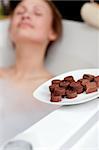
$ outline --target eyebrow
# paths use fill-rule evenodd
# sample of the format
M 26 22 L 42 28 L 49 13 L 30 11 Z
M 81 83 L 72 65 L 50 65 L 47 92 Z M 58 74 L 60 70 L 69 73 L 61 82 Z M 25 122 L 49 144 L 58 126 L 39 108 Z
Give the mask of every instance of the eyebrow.
M 20 4 L 19 7 L 26 9 L 26 7 L 22 4 Z
M 39 5 L 35 5 L 34 8 L 38 9 L 42 9 L 43 8 L 44 9 L 46 7 Z

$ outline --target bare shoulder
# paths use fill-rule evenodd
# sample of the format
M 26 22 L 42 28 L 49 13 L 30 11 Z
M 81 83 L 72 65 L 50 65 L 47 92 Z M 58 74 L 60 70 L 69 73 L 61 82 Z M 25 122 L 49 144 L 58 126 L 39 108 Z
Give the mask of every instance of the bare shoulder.
M 6 71 L 6 69 L 2 68 L 0 68 L 0 77 L 1 79 L 4 75 L 5 77 Z
M 11 68 L 0 68 L 0 78 L 4 78 L 4 77 L 8 76 L 11 71 Z

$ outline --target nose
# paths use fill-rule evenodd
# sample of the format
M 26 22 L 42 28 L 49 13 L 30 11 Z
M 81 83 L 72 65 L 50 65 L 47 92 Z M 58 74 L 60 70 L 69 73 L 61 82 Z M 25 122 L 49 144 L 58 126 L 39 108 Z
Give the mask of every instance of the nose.
M 22 20 L 26 19 L 30 19 L 30 16 L 28 12 L 25 12 L 22 16 Z

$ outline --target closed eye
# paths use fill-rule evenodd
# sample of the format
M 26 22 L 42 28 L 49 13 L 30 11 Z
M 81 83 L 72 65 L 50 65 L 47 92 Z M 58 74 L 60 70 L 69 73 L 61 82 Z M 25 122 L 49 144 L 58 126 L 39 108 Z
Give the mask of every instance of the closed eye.
M 40 16 L 44 15 L 43 14 L 39 12 L 35 12 L 35 15 Z
M 15 14 L 19 15 L 23 14 L 25 10 L 24 6 L 19 6 L 16 11 Z
M 16 12 L 16 15 L 20 15 L 24 13 L 23 12 Z
M 43 10 L 39 8 L 36 6 L 33 8 L 33 13 L 38 16 L 43 16 Z

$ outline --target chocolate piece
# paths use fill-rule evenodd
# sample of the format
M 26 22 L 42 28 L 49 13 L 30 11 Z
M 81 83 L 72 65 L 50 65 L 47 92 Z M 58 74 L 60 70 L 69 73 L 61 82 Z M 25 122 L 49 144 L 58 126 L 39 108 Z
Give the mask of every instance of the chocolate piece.
M 56 80 L 52 80 L 52 84 L 59 84 L 61 80 L 55 79 Z
M 97 90 L 97 86 L 95 82 L 90 82 L 86 84 L 86 94 L 90 93 L 98 91 Z
M 81 86 L 80 82 L 72 82 L 70 85 L 70 86 L 72 89 L 77 91 L 77 94 L 79 94 L 83 93 L 84 90 L 82 84 Z
M 56 88 L 52 85 L 48 87 L 50 88 L 49 89 L 52 94 L 54 92 L 54 88 Z
M 61 96 L 58 96 L 52 95 L 50 101 L 53 102 L 57 102 L 61 101 Z
M 99 76 L 96 76 L 94 79 L 94 81 L 96 82 L 98 89 L 99 87 Z
M 94 77 L 96 76 L 89 74 L 84 74 L 83 77 L 83 79 L 88 79 L 90 81 L 94 81 Z
M 71 98 L 76 98 L 77 96 L 77 92 L 74 90 L 66 90 L 66 98 L 73 99 Z
M 50 101 L 53 102 L 58 102 L 62 100 L 62 98 L 64 98 L 65 97 L 70 99 L 78 97 L 77 96 L 77 94 L 80 94 L 84 92 L 85 90 L 86 94 L 90 93 L 95 92 L 98 90 L 99 86 L 99 75 L 97 76 L 96 76 L 89 74 L 84 74 L 82 79 L 77 80 L 77 83 L 74 79 L 73 76 L 68 76 L 63 79 L 65 80 L 57 80 L 59 79 L 52 80 L 52 82 L 50 83 L 52 83 L 49 87 L 49 89 L 51 93 L 51 97 Z
M 88 79 L 82 79 L 81 85 L 82 85 L 85 92 L 86 89 L 86 84 L 90 82 Z
M 87 86 L 85 85 L 90 82 L 88 79 L 82 79 L 81 85 L 82 84 L 83 86 Z
M 84 79 L 80 79 L 78 80 L 76 81 L 81 84 Z
M 64 78 L 65 81 L 74 82 L 75 81 L 73 77 L 74 76 L 68 76 Z
M 52 84 L 52 85 L 54 88 L 59 87 L 59 84 Z
M 60 87 L 56 88 L 54 90 L 54 95 L 66 96 L 65 95 L 65 89 Z
M 63 80 L 62 80 L 59 85 L 60 87 L 64 87 L 65 89 L 69 86 L 70 82 Z
M 59 87 L 59 84 L 53 84 L 49 86 L 50 93 L 51 91 L 53 93 L 55 88 Z
M 51 86 L 50 84 L 49 88 L 50 92 L 54 92 L 54 89 L 57 87 L 59 87 L 59 84 L 56 83 L 58 83 L 57 80 L 55 84 L 54 82 Z

